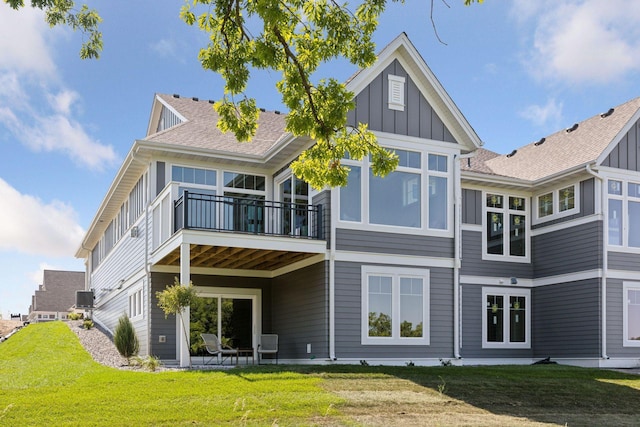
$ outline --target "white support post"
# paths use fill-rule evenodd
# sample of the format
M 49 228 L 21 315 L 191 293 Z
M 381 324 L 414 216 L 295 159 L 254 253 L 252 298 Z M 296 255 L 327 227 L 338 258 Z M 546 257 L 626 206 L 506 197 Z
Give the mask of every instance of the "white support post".
M 181 315 L 177 316 L 179 341 L 178 345 L 179 351 L 179 361 L 180 367 L 190 367 L 190 355 L 188 341 L 189 343 L 190 308 L 188 307 L 183 310 Z M 190 243 L 182 243 L 180 249 L 180 282 L 184 287 L 190 283 Z M 182 326 L 182 322 L 183 318 L 185 327 Z

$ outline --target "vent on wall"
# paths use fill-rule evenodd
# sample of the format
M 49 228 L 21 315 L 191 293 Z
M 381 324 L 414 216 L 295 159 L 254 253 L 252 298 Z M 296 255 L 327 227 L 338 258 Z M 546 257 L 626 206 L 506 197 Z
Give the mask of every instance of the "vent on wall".
M 388 84 L 389 88 L 388 93 L 388 108 L 393 110 L 404 111 L 405 103 L 405 78 L 401 76 L 391 75 L 391 73 L 388 77 Z

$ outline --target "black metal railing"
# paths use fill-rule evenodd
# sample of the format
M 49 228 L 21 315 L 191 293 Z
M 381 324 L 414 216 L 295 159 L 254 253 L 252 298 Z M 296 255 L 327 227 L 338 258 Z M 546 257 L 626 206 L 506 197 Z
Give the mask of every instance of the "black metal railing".
M 213 195 L 190 192 L 185 190 L 178 200 L 174 201 L 174 232 L 183 229 L 191 229 L 245 233 L 264 235 L 287 236 L 315 239 L 323 239 L 322 226 L 322 205 L 313 206 L 291 203 L 270 201 L 258 198 Z

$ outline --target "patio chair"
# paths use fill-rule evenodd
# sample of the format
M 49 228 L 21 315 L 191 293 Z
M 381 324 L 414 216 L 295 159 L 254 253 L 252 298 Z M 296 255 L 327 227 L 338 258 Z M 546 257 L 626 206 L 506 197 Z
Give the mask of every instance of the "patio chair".
M 212 356 L 209 362 L 210 362 L 215 358 L 217 362 L 220 356 L 222 358 L 219 364 L 223 364 L 225 359 L 230 358 L 230 362 L 233 363 L 233 356 L 237 357 L 236 358 L 236 364 L 238 364 L 238 349 L 231 348 L 222 346 L 221 342 L 215 334 L 205 334 L 201 334 L 207 353 Z M 205 366 L 207 363 L 205 361 Z
M 258 364 L 260 364 L 264 354 L 268 354 L 275 355 L 276 364 L 278 364 L 278 334 L 262 334 L 260 337 L 260 342 L 257 349 L 258 357 Z

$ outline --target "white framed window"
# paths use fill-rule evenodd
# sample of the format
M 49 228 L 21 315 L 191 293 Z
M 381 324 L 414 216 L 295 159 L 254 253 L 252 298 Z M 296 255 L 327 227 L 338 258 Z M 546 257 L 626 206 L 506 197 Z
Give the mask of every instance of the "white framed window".
M 531 322 L 531 298 L 529 289 L 524 289 L 489 287 L 482 287 L 482 299 L 483 303 L 482 316 L 483 327 L 482 334 L 483 340 L 482 344 L 483 348 L 530 348 Z
M 579 213 L 580 199 L 579 184 L 572 184 L 566 185 L 544 193 L 536 195 L 533 199 L 535 216 L 535 222 L 539 223 L 556 219 Z
M 405 105 L 405 77 L 394 75 L 388 74 L 388 108 L 393 110 L 404 111 Z
M 342 162 L 350 168 L 346 186 L 339 188 L 339 219 L 344 222 L 367 224 L 373 228 L 385 231 L 390 227 L 396 228 L 395 232 L 413 232 L 417 230 L 429 230 L 447 232 L 450 228 L 450 221 L 449 217 L 451 200 L 450 193 L 451 156 L 439 153 L 431 153 L 414 150 L 391 148 L 399 158 L 398 168 L 383 178 L 376 176 L 372 171 L 370 159 L 366 158 L 360 161 L 346 159 Z
M 530 254 L 529 244 L 530 240 L 528 218 L 529 213 L 527 200 L 525 196 L 484 192 L 483 218 L 485 223 L 483 229 L 483 259 L 520 262 L 529 262 Z
M 362 266 L 362 320 L 361 343 L 365 345 L 429 345 L 429 318 L 429 270 L 396 267 Z
M 143 316 L 143 287 L 139 287 L 128 294 L 129 312 L 129 317 L 132 319 L 137 318 Z
M 640 347 L 640 282 L 623 282 L 623 345 L 627 347 Z
M 632 182 L 620 180 L 609 179 L 607 183 L 608 202 L 607 207 L 607 218 L 608 240 L 609 245 L 640 249 L 640 182 Z

